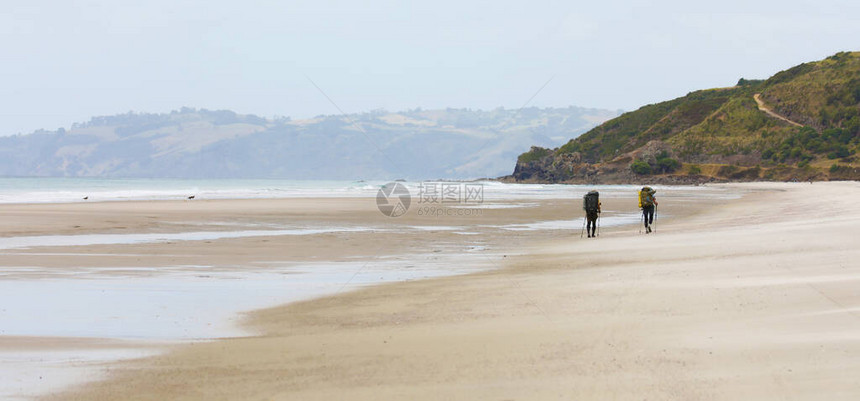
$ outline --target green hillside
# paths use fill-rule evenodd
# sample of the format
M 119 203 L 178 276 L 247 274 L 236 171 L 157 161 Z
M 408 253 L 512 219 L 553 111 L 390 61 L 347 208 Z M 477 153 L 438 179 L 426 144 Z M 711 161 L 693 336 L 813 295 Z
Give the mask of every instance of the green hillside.
M 860 52 L 842 52 L 821 61 L 805 63 L 778 73 L 766 80 L 741 80 L 733 87 L 697 91 L 673 100 L 645 106 L 606 122 L 556 149 L 535 148 L 520 156 L 512 179 L 517 180 L 564 182 L 638 182 L 644 179 L 661 182 L 697 182 L 715 180 L 793 180 L 859 179 L 856 153 L 860 150 Z

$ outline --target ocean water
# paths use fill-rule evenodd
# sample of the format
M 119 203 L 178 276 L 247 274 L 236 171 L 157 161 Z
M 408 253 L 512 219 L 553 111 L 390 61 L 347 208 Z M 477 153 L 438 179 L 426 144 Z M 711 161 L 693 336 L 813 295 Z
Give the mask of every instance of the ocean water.
M 202 180 L 168 179 L 25 178 L 0 178 L 0 203 L 59 203 L 107 201 L 154 200 L 182 200 L 194 195 L 195 199 L 266 199 L 312 197 L 375 197 L 381 187 L 391 181 L 347 181 L 240 179 Z M 491 208 L 517 207 L 492 203 L 492 201 L 564 198 L 580 198 L 590 190 L 598 190 L 604 198 L 628 197 L 637 192 L 638 186 L 628 185 L 513 184 L 490 181 L 475 181 L 467 184 L 481 186 L 481 202 L 468 207 Z M 662 196 L 679 195 L 734 198 L 738 196 L 736 192 L 713 186 L 654 186 Z M 404 183 L 413 199 L 419 197 L 424 185 L 466 185 L 466 183 L 430 181 Z
M 140 179 L 49 178 L 0 178 L 0 203 L 57 203 L 84 202 L 84 197 L 91 201 L 164 200 L 181 200 L 191 196 L 201 199 L 240 199 L 306 197 L 350 197 L 375 196 L 378 190 L 385 182 L 323 181 L 277 180 L 262 180 L 254 179 L 232 180 Z

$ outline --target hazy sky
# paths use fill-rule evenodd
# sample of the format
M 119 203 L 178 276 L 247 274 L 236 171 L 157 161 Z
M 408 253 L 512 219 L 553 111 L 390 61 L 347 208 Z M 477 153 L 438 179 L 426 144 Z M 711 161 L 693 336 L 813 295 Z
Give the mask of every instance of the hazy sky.
M 642 105 L 681 96 L 692 90 L 733 85 L 740 77 L 762 78 L 799 63 L 820 59 L 842 50 L 860 50 L 860 4 L 857 0 L 779 1 L 594 1 L 387 1 L 365 2 L 348 1 L 160 0 L 136 1 L 4 0 L 0 12 L 0 135 L 27 133 L 39 128 L 54 129 L 95 116 L 129 112 L 166 112 L 184 106 L 299 118 L 338 112 L 305 77 L 314 80 L 346 113 L 384 109 L 463 107 L 487 109 L 520 107 L 548 80 L 554 77 L 530 104 L 537 106 L 580 106 L 632 110 Z

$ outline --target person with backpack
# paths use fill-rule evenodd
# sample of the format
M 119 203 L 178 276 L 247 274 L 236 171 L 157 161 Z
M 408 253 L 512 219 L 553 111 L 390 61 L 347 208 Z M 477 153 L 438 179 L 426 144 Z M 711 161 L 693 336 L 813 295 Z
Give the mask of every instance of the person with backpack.
M 583 197 L 583 208 L 586 214 L 588 238 L 595 238 L 596 236 L 597 220 L 601 211 L 601 204 L 599 200 L 599 193 L 596 191 L 590 191 Z
M 639 192 L 639 206 L 642 210 L 643 214 L 644 225 L 647 233 L 652 233 L 651 226 L 653 224 L 655 209 L 658 204 L 654 195 L 657 191 L 645 185 Z

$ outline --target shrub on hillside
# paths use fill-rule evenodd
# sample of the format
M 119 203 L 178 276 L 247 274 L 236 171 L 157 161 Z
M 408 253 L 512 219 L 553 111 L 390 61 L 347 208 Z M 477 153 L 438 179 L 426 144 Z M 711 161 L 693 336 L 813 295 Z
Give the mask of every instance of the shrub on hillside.
M 680 168 L 681 164 L 678 160 L 668 157 L 661 157 L 656 159 L 657 166 L 657 170 L 663 173 L 670 173 L 675 171 Z
M 827 157 L 830 159 L 844 158 L 850 155 L 850 153 L 846 146 L 842 145 L 836 145 L 831 152 L 828 153 Z
M 633 172 L 640 175 L 645 175 L 650 174 L 652 170 L 650 164 L 645 161 L 641 159 L 636 159 L 631 163 L 630 167 Z
M 860 175 L 857 168 L 852 167 L 847 165 L 842 165 L 833 163 L 829 169 L 830 177 L 837 179 L 851 179 L 855 180 L 860 178 Z
M 737 166 L 733 165 L 726 165 L 720 167 L 717 172 L 717 175 L 727 177 L 737 172 L 738 168 Z
M 540 147 L 536 146 L 532 146 L 528 152 L 521 154 L 518 158 L 518 163 L 523 164 L 539 160 L 546 156 L 550 154 L 550 149 Z
M 740 78 L 736 85 L 739 86 L 745 86 L 756 85 L 761 83 L 765 81 L 764 80 L 758 79 L 750 79 Z
M 702 172 L 701 168 L 697 165 L 690 165 L 687 170 L 687 173 L 690 175 L 698 175 L 702 173 Z

